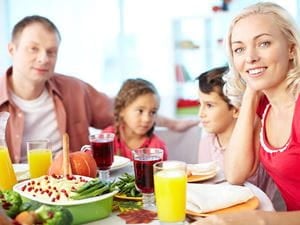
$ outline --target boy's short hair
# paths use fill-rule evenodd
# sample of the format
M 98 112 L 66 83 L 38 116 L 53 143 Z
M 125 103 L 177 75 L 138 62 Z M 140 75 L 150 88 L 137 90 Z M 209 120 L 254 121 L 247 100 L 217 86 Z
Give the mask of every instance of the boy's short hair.
M 223 79 L 223 75 L 229 70 L 228 66 L 224 66 L 222 67 L 217 67 L 202 73 L 195 79 L 199 81 L 198 82 L 199 90 L 204 93 L 206 94 L 210 94 L 211 92 L 215 92 L 219 94 L 219 95 L 227 104 L 230 109 L 234 107 L 230 102 L 229 98 L 223 93 L 223 87 L 225 83 Z

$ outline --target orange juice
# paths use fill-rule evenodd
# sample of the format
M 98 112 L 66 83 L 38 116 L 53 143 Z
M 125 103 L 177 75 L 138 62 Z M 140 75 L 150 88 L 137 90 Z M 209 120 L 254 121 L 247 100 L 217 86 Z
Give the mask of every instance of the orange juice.
M 0 146 L 0 169 L 1 173 L 0 178 L 0 190 L 5 190 L 12 189 L 12 188 L 17 182 L 16 176 L 12 165 L 10 157 L 8 151 L 7 147 Z
M 157 209 L 158 217 L 160 221 L 165 222 L 179 222 L 185 220 L 186 196 L 186 192 L 187 176 L 185 171 L 181 170 L 164 170 L 156 172 L 154 176 L 155 194 Z
M 27 155 L 29 167 L 30 177 L 33 178 L 39 177 L 47 174 L 52 161 L 52 151 L 49 149 L 33 149 L 27 151 Z

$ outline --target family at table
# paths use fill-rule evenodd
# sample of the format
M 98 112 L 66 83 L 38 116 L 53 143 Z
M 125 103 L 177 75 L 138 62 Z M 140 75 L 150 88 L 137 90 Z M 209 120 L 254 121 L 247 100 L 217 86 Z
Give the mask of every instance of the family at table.
M 286 205 L 286 212 L 271 212 L 255 210 L 215 215 L 200 219 L 193 224 L 280 224 L 291 225 L 300 223 L 300 178 L 299 174 L 300 142 L 299 120 L 300 112 L 299 92 L 300 72 L 300 35 L 298 27 L 289 13 L 278 4 L 263 2 L 248 6 L 236 15 L 230 24 L 225 44 L 228 57 L 228 66 L 214 68 L 198 76 L 199 94 L 199 117 L 203 127 L 208 134 L 200 140 L 199 151 L 199 162 L 216 161 L 229 183 L 240 185 L 248 181 L 261 188 L 272 200 L 276 193 L 280 193 Z M 11 41 L 8 45 L 8 50 L 12 60 L 12 65 L 0 79 L 0 112 L 9 112 L 10 116 L 7 123 L 5 136 L 12 163 L 26 162 L 26 140 L 46 138 L 51 140 L 53 155 L 62 149 L 61 134 L 68 133 L 71 151 L 78 151 L 84 145 L 89 144 L 89 126 L 115 133 L 114 144 L 115 154 L 132 159 L 132 149 L 147 147 L 159 148 L 163 150 L 163 160 L 168 160 L 168 150 L 163 140 L 153 133 L 156 124 L 179 131 L 183 131 L 197 124 L 198 120 L 179 120 L 157 115 L 160 103 L 159 92 L 151 82 L 136 77 L 125 81 L 114 99 L 98 91 L 90 85 L 78 79 L 54 72 L 61 38 L 58 28 L 48 18 L 36 15 L 23 18 L 13 27 Z

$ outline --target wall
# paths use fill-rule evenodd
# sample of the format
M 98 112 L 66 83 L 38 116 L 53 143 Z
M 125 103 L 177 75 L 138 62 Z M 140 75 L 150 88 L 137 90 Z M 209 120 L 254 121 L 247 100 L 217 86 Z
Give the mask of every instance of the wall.
M 110 95 L 115 95 L 124 79 L 139 76 L 152 81 L 157 87 L 162 98 L 160 113 L 171 116 L 175 116 L 175 105 L 176 91 L 174 66 L 175 62 L 174 39 L 172 25 L 174 21 L 190 17 L 202 19 L 211 18 L 216 24 L 208 40 L 213 39 L 215 35 L 220 35 L 226 28 L 224 21 L 230 17 L 231 13 L 222 14 L 214 14 L 211 9 L 213 5 L 220 4 L 221 0 L 209 0 L 205 1 L 193 0 L 111 0 L 107 1 L 89 0 L 7 0 L 0 0 L 0 72 L 4 71 L 11 63 L 6 50 L 10 32 L 14 24 L 22 17 L 32 14 L 40 14 L 48 17 L 56 23 L 62 34 L 62 41 L 56 70 L 82 79 Z M 199 73 L 204 69 L 214 66 L 222 60 L 221 54 L 214 55 L 207 55 L 206 67 L 199 67 Z M 248 4 L 257 0 L 232 0 L 230 7 L 231 12 L 236 11 Z M 279 1 L 295 13 L 299 7 L 296 0 Z M 197 71 L 198 65 L 193 69 Z M 197 32 L 197 26 L 193 29 Z

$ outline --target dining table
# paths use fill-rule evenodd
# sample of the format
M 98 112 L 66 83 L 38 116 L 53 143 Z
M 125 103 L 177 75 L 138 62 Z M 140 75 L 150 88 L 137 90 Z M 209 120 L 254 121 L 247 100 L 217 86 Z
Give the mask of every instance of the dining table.
M 274 211 L 273 205 L 271 201 L 267 195 L 260 189 L 256 186 L 248 182 L 244 182 L 244 186 L 250 188 L 254 195 L 258 198 L 260 203 L 258 208 L 256 209 L 260 210 L 269 211 Z M 112 212 L 110 216 L 97 221 L 89 222 L 90 223 L 85 223 L 85 225 L 123 225 L 127 222 L 117 215 L 121 212 L 114 212 L 116 211 Z M 129 163 L 121 168 L 118 169 L 110 172 L 111 179 L 116 179 L 120 176 L 125 173 L 133 174 L 133 166 L 132 162 L 129 162 Z M 226 182 L 224 178 L 224 174 L 219 170 L 216 175 L 216 176 L 208 180 L 199 183 L 218 184 L 224 182 Z M 146 223 L 149 225 L 158 225 L 160 224 L 158 219 L 153 219 L 150 223 Z M 189 217 L 187 217 L 187 221 L 184 223 L 189 224 Z M 140 223 L 140 225 L 145 225 L 147 224 L 145 223 Z

